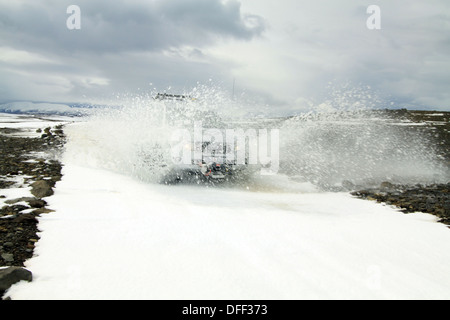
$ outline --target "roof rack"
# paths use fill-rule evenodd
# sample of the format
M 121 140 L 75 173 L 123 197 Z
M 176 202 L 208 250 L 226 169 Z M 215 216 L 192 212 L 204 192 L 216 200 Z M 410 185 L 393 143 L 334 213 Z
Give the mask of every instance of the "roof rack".
M 157 100 L 177 100 L 182 101 L 187 99 L 191 100 L 195 100 L 195 99 L 189 96 L 183 95 L 178 95 L 163 93 L 158 93 L 154 99 Z

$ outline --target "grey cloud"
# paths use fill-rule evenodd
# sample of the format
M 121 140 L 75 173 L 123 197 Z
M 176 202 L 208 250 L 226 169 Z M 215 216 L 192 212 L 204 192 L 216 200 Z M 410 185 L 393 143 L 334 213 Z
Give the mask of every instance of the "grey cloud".
M 450 80 L 447 71 L 450 65 L 449 55 L 450 49 L 450 13 L 447 1 L 439 0 L 418 3 L 404 0 L 394 1 L 380 0 L 376 2 L 381 8 L 381 30 L 371 31 L 366 28 L 365 23 L 367 18 L 366 9 L 370 3 L 363 4 L 345 0 L 337 2 L 327 1 L 329 14 L 321 14 L 319 9 L 324 9 L 323 4 L 316 3 L 306 10 L 300 12 L 301 16 L 297 25 L 289 29 L 289 36 L 293 38 L 298 45 L 293 50 L 298 50 L 299 57 L 310 61 L 303 64 L 300 59 L 290 65 L 304 72 L 309 69 L 308 82 L 299 89 L 307 98 L 311 92 L 321 96 L 320 88 L 329 81 L 337 79 L 343 83 L 351 82 L 357 85 L 361 84 L 370 85 L 372 89 L 384 95 L 386 101 L 391 100 L 405 107 L 449 109 L 450 97 L 447 93 Z M 306 78 L 299 75 L 300 80 Z
M 175 21 L 182 28 L 188 28 L 194 26 L 191 30 L 194 34 L 199 33 L 199 35 L 204 34 L 206 30 L 225 36 L 233 35 L 235 37 L 249 40 L 256 35 L 260 35 L 264 30 L 265 26 L 263 18 L 256 15 L 244 14 L 241 13 L 241 4 L 235 0 L 226 2 L 205 0 L 197 0 L 193 3 L 185 0 L 177 0 L 175 1 L 168 1 L 163 4 L 160 11 L 164 13 L 171 21 Z
M 265 23 L 262 17 L 242 13 L 239 2 L 232 0 L 225 2 L 214 0 L 127 1 L 123 0 L 109 1 L 82 1 L 55 1 L 38 2 L 29 0 L 12 6 L 6 2 L 0 2 L 0 35 L 7 43 L 16 47 L 67 52 L 78 51 L 102 52 L 113 51 L 157 50 L 189 44 L 199 46 L 211 44 L 221 37 L 248 40 L 260 35 L 265 29 Z M 77 4 L 81 9 L 81 30 L 71 31 L 66 28 L 66 8 L 71 4 Z
M 233 39 L 246 42 L 262 35 L 266 28 L 264 19 L 256 15 L 244 13 L 239 2 L 235 0 L 224 1 L 218 0 L 135 0 L 131 1 L 121 0 L 110 1 L 106 0 L 48 0 L 44 1 L 22 0 L 15 2 L 0 0 L 0 46 L 32 53 L 55 63 L 36 62 L 25 65 L 13 65 L 0 61 L 0 99 L 57 99 L 61 101 L 71 99 L 107 97 L 121 91 L 133 91 L 147 86 L 151 82 L 160 88 L 171 86 L 181 89 L 211 78 L 229 77 L 229 71 L 203 53 L 203 49 L 223 39 Z M 81 30 L 67 30 L 66 21 L 69 16 L 66 12 L 67 7 L 74 4 L 81 8 Z
M 298 107 L 296 101 L 320 101 L 326 95 L 328 82 L 369 86 L 388 100 L 407 107 L 448 109 L 450 105 L 449 85 L 450 13 L 447 0 L 436 0 L 414 4 L 408 0 L 378 0 L 382 13 L 382 30 L 372 31 L 366 28 L 367 6 L 373 2 L 364 3 L 347 0 L 310 1 L 286 0 L 276 4 L 261 0 L 64 0 L 0 0 L 0 100 L 5 97 L 29 97 L 36 96 L 40 99 L 76 99 L 84 95 L 88 98 L 120 92 L 148 88 L 150 82 L 160 90 L 170 86 L 176 90 L 183 90 L 212 78 L 230 89 L 236 76 L 239 88 L 266 101 L 277 108 L 284 103 L 285 109 Z M 81 30 L 71 31 L 66 28 L 66 8 L 72 4 L 80 5 L 82 15 Z M 19 59 L 2 60 L 2 48 L 25 51 L 32 55 L 27 63 L 18 63 Z

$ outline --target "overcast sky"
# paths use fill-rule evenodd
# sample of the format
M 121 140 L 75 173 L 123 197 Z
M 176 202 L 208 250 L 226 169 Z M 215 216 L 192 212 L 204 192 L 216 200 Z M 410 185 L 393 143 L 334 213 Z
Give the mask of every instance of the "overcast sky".
M 174 93 L 189 91 L 198 84 L 212 83 L 231 93 L 235 79 L 235 94 L 239 98 L 244 94 L 277 111 L 306 110 L 312 105 L 340 95 L 350 99 L 357 99 L 364 94 L 366 100 L 376 96 L 383 104 L 420 109 L 450 110 L 450 2 L 446 0 L 414 1 L 406 0 L 319 0 L 313 1 L 291 0 L 71 0 L 0 0 L 0 100 L 33 100 L 63 102 L 89 101 L 94 103 L 109 100 L 118 95 L 167 90 Z M 66 22 L 70 15 L 66 12 L 68 5 L 78 5 L 81 10 L 81 30 L 68 30 Z M 366 22 L 370 16 L 366 9 L 371 5 L 378 5 L 381 10 L 381 30 L 368 30 Z

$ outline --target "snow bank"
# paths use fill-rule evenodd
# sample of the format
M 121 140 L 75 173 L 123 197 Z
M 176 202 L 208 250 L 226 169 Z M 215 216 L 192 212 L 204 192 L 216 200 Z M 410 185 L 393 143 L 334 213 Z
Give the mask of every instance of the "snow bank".
M 37 244 L 35 257 L 27 262 L 26 267 L 34 273 L 33 283 L 22 283 L 12 288 L 8 294 L 15 299 L 317 299 L 450 299 L 450 232 L 446 227 L 435 222 L 434 217 L 423 214 L 404 215 L 391 208 L 370 202 L 354 199 L 346 194 L 318 193 L 296 194 L 277 194 L 219 190 L 190 187 L 169 187 L 144 184 L 123 176 L 95 169 L 68 165 L 65 166 L 63 181 L 57 185 L 55 196 L 48 199 L 56 213 L 40 218 L 41 239 Z
M 35 130 L 39 129 L 43 130 L 45 128 L 49 127 L 53 128 L 59 125 L 63 125 L 69 123 L 82 120 L 81 119 L 68 117 L 66 116 L 46 115 L 45 118 L 38 116 L 33 115 L 0 113 L 0 128 L 13 129 L 20 129 L 16 132 L 12 132 L 8 134 L 11 136 L 20 137 L 28 137 L 33 138 L 42 136 L 42 132 L 38 132 Z

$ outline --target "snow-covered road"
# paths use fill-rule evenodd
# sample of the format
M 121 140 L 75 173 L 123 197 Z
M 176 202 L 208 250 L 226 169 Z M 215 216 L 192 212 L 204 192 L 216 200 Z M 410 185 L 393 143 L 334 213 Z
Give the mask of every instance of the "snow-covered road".
M 64 156 L 63 180 L 56 185 L 55 196 L 45 199 L 56 212 L 39 217 L 40 239 L 37 243 L 34 257 L 26 262 L 26 267 L 33 272 L 33 282 L 15 284 L 6 294 L 13 299 L 450 299 L 450 230 L 430 215 L 420 213 L 405 215 L 391 207 L 354 198 L 347 193 L 320 193 L 307 184 L 292 185 L 288 188 L 273 188 L 272 192 L 230 188 L 209 188 L 185 185 L 171 186 L 147 183 L 131 177 L 100 168 L 93 163 L 79 161 L 80 148 L 71 149 Z M 271 177 L 282 184 L 287 185 L 283 177 Z M 68 144 L 78 143 L 73 135 Z
M 265 193 L 201 188 L 197 187 L 148 185 L 111 172 L 67 164 L 64 169 L 64 179 L 57 185 L 56 194 L 47 201 L 56 212 L 40 218 L 41 238 L 36 247 L 36 256 L 27 262 L 27 267 L 34 273 L 34 282 L 17 284 L 8 293 L 14 299 L 310 299 L 450 299 L 450 232 L 444 225 L 436 223 L 434 217 L 423 214 L 404 215 L 391 208 L 338 193 Z

